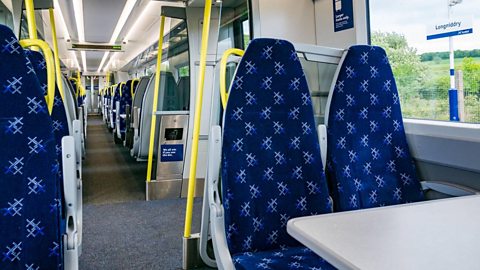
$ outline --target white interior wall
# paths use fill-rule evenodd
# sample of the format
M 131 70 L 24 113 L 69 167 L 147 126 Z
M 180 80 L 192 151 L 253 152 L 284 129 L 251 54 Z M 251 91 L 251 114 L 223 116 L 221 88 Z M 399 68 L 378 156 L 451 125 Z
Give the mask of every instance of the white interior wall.
M 252 12 L 254 27 L 254 35 L 256 38 L 261 37 L 268 37 L 285 39 L 295 43 L 300 43 L 315 44 L 316 40 L 315 35 L 315 17 L 314 2 L 311 0 L 252 0 Z
M 354 44 L 368 44 L 367 31 L 367 10 L 366 12 L 367 5 L 366 0 L 353 0 L 354 16 L 354 28 L 345 30 L 344 31 L 334 32 L 334 25 L 333 2 L 332 0 L 317 0 L 314 5 L 315 13 L 316 37 L 316 44 L 322 46 L 340 48 L 347 48 Z

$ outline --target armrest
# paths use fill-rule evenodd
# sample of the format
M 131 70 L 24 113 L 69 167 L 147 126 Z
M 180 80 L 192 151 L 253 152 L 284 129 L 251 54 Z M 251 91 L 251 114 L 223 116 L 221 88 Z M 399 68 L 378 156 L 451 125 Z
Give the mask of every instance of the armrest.
M 327 151 L 327 130 L 326 125 L 323 124 L 318 126 L 318 136 L 321 153 L 321 157 L 323 166 L 324 171 L 326 167 Z
M 422 189 L 425 190 L 433 190 L 450 196 L 454 196 L 456 197 L 460 196 L 475 195 L 480 194 L 480 191 L 467 187 L 457 184 L 455 184 L 443 181 L 421 181 Z
M 228 246 L 225 232 L 224 213 L 224 209 L 221 202 L 219 190 L 218 191 L 220 176 L 221 150 L 222 146 L 222 132 L 220 126 L 213 126 L 210 133 L 209 154 L 207 176 L 208 199 L 210 211 L 210 220 L 212 240 L 217 267 L 222 270 L 233 270 L 235 269 Z
M 73 136 L 66 136 L 62 138 L 62 154 L 63 176 L 64 200 L 64 205 L 66 221 L 66 226 L 65 235 L 63 236 L 64 246 L 65 269 L 78 269 L 78 259 L 79 255 L 78 250 L 77 213 L 77 207 L 78 200 L 76 167 L 75 142 Z

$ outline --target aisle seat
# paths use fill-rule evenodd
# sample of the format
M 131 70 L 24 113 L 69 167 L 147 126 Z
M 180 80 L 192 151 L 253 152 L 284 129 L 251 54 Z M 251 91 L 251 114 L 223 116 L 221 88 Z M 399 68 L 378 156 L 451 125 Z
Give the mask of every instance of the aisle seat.
M 327 167 L 326 171 L 330 189 L 334 202 L 334 211 L 342 211 L 391 205 L 421 201 L 425 199 L 424 190 L 441 188 L 441 192 L 454 196 L 476 194 L 475 190 L 443 182 L 420 182 L 415 167 L 406 138 L 397 88 L 388 57 L 383 49 L 375 46 L 357 45 L 349 48 L 345 53 L 343 59 L 338 68 L 330 94 L 325 117 L 327 125 Z
M 35 69 L 16 39 L 13 33 L 8 27 L 0 25 L 0 84 L 2 88 L 0 103 L 0 124 L 5 132 L 0 132 L 0 147 L 2 151 L 0 158 L 1 171 L 0 182 L 2 193 L 0 197 L 0 207 L 2 214 L 0 221 L 0 247 L 2 251 L 0 269 L 78 269 L 78 255 L 74 246 L 76 235 L 75 221 L 66 231 L 61 227 L 62 208 L 70 209 L 62 200 L 60 183 L 58 177 L 58 167 L 55 143 L 54 124 L 48 112 L 44 96 L 44 91 L 35 74 Z M 66 218 L 75 218 L 74 213 Z
M 143 100 L 146 92 L 149 87 L 150 83 L 154 83 L 153 80 L 154 76 L 146 76 L 141 78 L 135 94 L 132 101 L 132 123 L 133 137 L 131 145 L 131 151 L 130 153 L 132 157 L 136 157 L 138 155 L 139 145 L 139 138 L 141 123 L 141 109 Z
M 129 107 L 132 101 L 132 90 L 133 92 L 138 82 L 133 80 L 128 80 L 122 89 L 120 99 L 117 103 L 117 108 L 118 112 L 117 117 L 117 125 L 116 134 L 117 138 L 124 140 L 127 127 L 126 117 L 127 115 L 127 106 Z
M 124 86 L 122 85 L 124 84 L 120 83 L 113 88 L 114 90 L 110 98 L 109 106 L 110 106 L 109 116 L 110 118 L 110 128 L 114 130 L 116 125 L 116 115 L 117 111 L 115 105 L 116 107 L 116 103 L 120 98 L 120 88 Z
M 221 269 L 333 269 L 333 267 L 288 235 L 286 229 L 287 221 L 292 218 L 331 212 L 332 207 L 323 170 L 310 95 L 304 73 L 293 45 L 286 41 L 270 39 L 256 39 L 251 41 L 238 67 L 232 85 L 224 115 L 223 136 L 220 125 L 212 128 L 209 150 L 209 162 L 207 175 L 208 195 L 212 236 L 217 266 Z M 217 189 L 222 186 L 222 193 Z
M 130 102 L 125 105 L 125 135 L 124 146 L 130 149 L 132 147 L 133 143 L 133 134 L 134 136 L 133 129 L 133 107 L 132 105 L 134 101 L 134 97 L 136 94 L 141 82 L 141 79 L 133 79 L 132 82 Z
M 55 96 L 53 109 L 50 116 L 53 122 L 53 128 L 55 139 L 55 149 L 57 158 L 59 190 L 63 190 L 63 181 L 72 181 L 76 183 L 77 191 L 77 201 L 75 204 L 77 211 L 76 215 L 77 225 L 78 245 L 81 246 L 82 234 L 81 230 L 82 226 L 82 203 L 81 164 L 81 156 L 76 153 L 76 160 L 80 162 L 80 163 L 72 167 L 66 168 L 63 167 L 62 156 L 62 142 L 64 137 L 69 136 L 74 137 L 75 122 L 79 122 L 81 120 L 71 120 L 67 115 L 67 111 L 72 111 L 76 108 L 67 108 L 66 104 L 63 101 L 58 88 L 58 84 L 55 85 Z M 25 50 L 26 54 L 32 65 L 35 71 L 36 76 L 43 90 L 46 91 L 47 87 L 47 69 L 44 56 L 40 52 L 29 50 Z M 63 223 L 61 227 L 63 230 L 66 227 L 65 220 L 67 213 L 63 213 Z M 64 179 L 69 175 L 74 175 L 76 179 Z M 64 192 L 61 192 L 62 201 L 65 201 Z M 65 100 L 70 97 L 68 91 L 65 95 Z M 70 170 L 70 172 L 64 175 L 64 170 Z M 75 144 L 80 144 L 82 143 L 77 141 Z M 74 150 L 79 151 L 77 146 Z M 81 140 L 79 137 L 75 140 Z M 43 95 L 47 95 L 45 91 Z M 69 105 L 74 107 L 74 104 Z M 63 83 L 62 81 L 56 83 Z

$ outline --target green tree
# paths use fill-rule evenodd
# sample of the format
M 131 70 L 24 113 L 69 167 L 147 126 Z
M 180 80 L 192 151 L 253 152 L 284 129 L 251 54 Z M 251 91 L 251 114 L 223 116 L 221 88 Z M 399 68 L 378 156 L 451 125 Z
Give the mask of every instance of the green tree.
M 425 79 L 425 74 L 426 66 L 421 61 L 421 57 L 417 54 L 417 50 L 414 48 L 409 46 L 407 41 L 404 35 L 394 32 L 384 32 L 376 31 L 372 33 L 371 44 L 384 48 L 389 58 L 392 69 L 395 76 L 398 90 L 402 99 L 405 100 L 418 96 Z
M 480 91 L 480 63 L 475 61 L 473 58 L 469 57 L 465 57 L 462 62 L 462 64 L 461 68 L 463 71 L 464 87 L 465 91 L 471 91 L 469 92 L 479 93 Z

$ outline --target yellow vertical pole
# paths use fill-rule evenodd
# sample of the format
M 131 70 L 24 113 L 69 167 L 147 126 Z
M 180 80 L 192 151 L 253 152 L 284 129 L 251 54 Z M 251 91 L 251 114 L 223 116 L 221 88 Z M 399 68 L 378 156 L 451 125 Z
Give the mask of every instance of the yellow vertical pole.
M 33 0 L 25 0 L 25 5 L 27 18 L 28 26 L 29 38 L 32 39 L 38 39 L 37 32 L 35 17 L 34 6 Z
M 203 100 L 203 94 L 205 77 L 207 52 L 208 46 L 212 0 L 205 0 L 205 5 L 203 23 L 201 49 L 199 74 L 196 95 L 196 99 L 194 117 L 194 124 L 192 144 L 192 149 L 190 166 L 186 212 L 184 234 L 185 239 L 191 237 L 191 228 L 193 207 L 193 203 L 195 191 L 198 150 L 198 144 L 200 132 L 201 117 Z
M 147 174 L 146 179 L 147 183 L 151 182 L 152 177 L 153 159 L 154 143 L 154 139 L 156 127 L 156 113 L 158 105 L 158 95 L 160 84 L 160 78 L 161 66 L 163 54 L 163 41 L 165 20 L 165 16 L 161 16 L 160 30 L 157 53 L 157 61 L 155 83 L 153 104 L 152 113 L 152 118 L 151 122 L 150 135 L 149 150 L 148 157 Z
M 77 73 L 77 90 L 76 88 L 77 95 L 77 99 L 80 95 L 81 97 L 81 81 L 80 70 L 78 70 Z
M 64 93 L 63 84 L 61 78 L 62 74 L 61 73 L 60 61 L 58 51 L 58 46 L 55 23 L 54 12 L 53 8 L 49 9 L 50 22 L 52 30 L 52 38 L 54 50 L 55 66 L 56 73 L 57 85 L 63 101 L 64 99 Z

